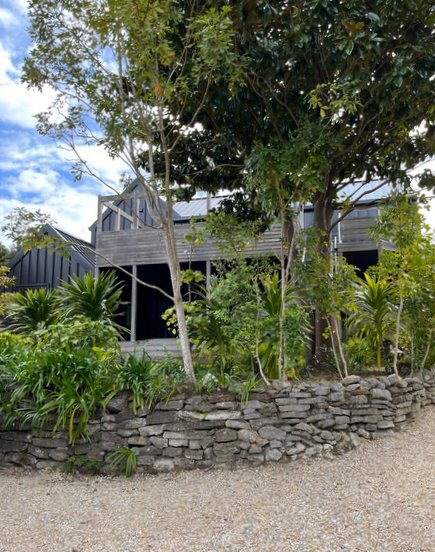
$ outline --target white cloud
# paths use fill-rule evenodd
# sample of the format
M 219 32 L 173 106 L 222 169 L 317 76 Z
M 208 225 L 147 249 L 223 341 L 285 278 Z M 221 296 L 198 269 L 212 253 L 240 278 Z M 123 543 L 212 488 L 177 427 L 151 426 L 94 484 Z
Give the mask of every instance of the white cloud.
M 48 109 L 55 98 L 55 92 L 46 85 L 41 93 L 34 89 L 30 90 L 20 81 L 20 69 L 14 65 L 11 53 L 0 43 L 0 120 L 5 122 L 12 123 L 25 128 L 35 128 L 35 115 Z
M 6 28 L 10 28 L 11 26 L 15 26 L 19 25 L 19 21 L 17 17 L 9 10 L 5 8 L 0 7 L 0 25 Z

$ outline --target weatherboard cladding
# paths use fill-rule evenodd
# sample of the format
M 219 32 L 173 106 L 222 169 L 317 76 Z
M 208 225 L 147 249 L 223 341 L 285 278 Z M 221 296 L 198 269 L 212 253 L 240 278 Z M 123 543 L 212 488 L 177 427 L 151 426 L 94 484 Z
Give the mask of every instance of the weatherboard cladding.
M 93 248 L 90 244 L 67 233 L 48 225 L 44 231 L 51 237 L 59 236 L 69 248 L 69 256 L 50 251 L 46 248 L 34 248 L 26 253 L 20 251 L 12 260 L 10 264 L 11 270 L 10 275 L 15 277 L 15 289 L 38 287 L 56 288 L 62 280 L 68 281 L 72 275 L 77 275 L 82 278 L 86 272 L 94 272 L 95 266 L 95 257 L 88 248 Z

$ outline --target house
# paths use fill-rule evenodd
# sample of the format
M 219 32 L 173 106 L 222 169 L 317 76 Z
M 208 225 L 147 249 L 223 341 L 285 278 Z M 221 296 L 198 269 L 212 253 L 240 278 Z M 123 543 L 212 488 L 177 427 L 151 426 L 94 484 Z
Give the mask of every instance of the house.
M 97 221 L 90 229 L 92 233 L 92 242 L 98 252 L 96 259 L 97 270 L 102 271 L 118 266 L 130 273 L 133 277 L 118 272 L 124 283 L 123 298 L 126 303 L 125 325 L 130 329 L 130 342 L 124 348 L 132 350 L 138 342 L 147 341 L 147 351 L 159 351 L 163 346 L 173 350 L 175 340 L 170 338 L 166 325 L 161 316 L 171 304 L 169 300 L 157 291 L 137 284 L 135 277 L 161 288 L 168 293 L 172 292 L 162 232 L 153 223 L 144 199 L 134 184 L 120 195 L 99 196 Z M 380 246 L 368 235 L 368 230 L 378 218 L 380 200 L 388 194 L 389 188 L 379 186 L 377 191 L 367 195 L 359 201 L 357 207 L 335 226 L 331 238 L 331 246 L 336 255 L 342 255 L 362 271 L 377 261 L 380 248 L 392 248 L 392 243 L 384 242 Z M 189 231 L 189 222 L 193 216 L 200 219 L 210 210 L 219 206 L 223 197 L 203 197 L 186 202 L 177 202 L 174 207 L 174 222 L 178 251 L 182 269 L 189 266 L 207 275 L 211 273 L 213 261 L 221 259 L 223 254 L 210 238 L 194 248 L 189 248 L 182 240 Z M 255 243 L 246 245 L 245 256 L 278 254 L 280 247 L 280 227 L 273 224 Z M 301 215 L 301 227 L 306 228 L 313 225 L 313 208 L 307 204 Z M 338 211 L 333 214 L 336 221 L 340 215 Z M 348 195 L 355 191 L 348 188 Z
M 49 224 L 44 228 L 44 234 L 56 241 L 59 246 L 52 250 L 50 247 L 34 248 L 28 252 L 20 251 L 15 255 L 9 263 L 11 277 L 15 277 L 15 284 L 12 291 L 22 291 L 26 289 L 46 288 L 51 289 L 58 287 L 62 280 L 68 281 L 72 275 L 76 275 L 80 277 L 89 272 L 95 272 L 95 256 L 92 244 L 77 238 Z

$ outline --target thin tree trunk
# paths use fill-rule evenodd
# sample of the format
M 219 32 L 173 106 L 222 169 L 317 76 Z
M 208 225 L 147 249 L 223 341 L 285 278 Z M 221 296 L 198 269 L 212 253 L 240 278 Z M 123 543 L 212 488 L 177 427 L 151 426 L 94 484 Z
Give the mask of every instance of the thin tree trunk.
M 420 370 L 422 375 L 423 375 L 424 366 L 425 366 L 427 359 L 429 355 L 430 350 L 432 343 L 432 337 L 433 331 L 432 328 L 429 332 L 428 342 L 427 345 L 424 356 L 422 361 Z
M 336 365 L 340 378 L 340 379 L 344 379 L 341 371 L 340 364 L 337 354 L 334 342 L 334 332 L 332 331 L 332 327 L 330 324 L 330 334 L 331 346 L 334 358 Z
M 333 314 L 332 319 L 334 332 L 336 336 L 338 351 L 339 349 L 339 354 L 342 362 L 345 376 L 346 377 L 349 375 L 348 370 L 347 362 L 345 358 L 341 342 L 341 338 L 340 336 L 337 317 Z
M 333 210 L 330 199 L 326 193 L 319 193 L 313 202 L 314 214 L 314 226 L 319 232 L 319 240 L 317 249 L 317 253 L 323 258 L 327 260 L 327 265 L 331 267 L 330 241 L 330 229 L 332 222 Z M 321 363 L 325 362 L 327 355 L 328 345 L 326 336 L 328 323 L 327 318 L 327 313 L 323 312 L 319 305 L 315 305 L 315 358 L 317 363 Z
M 404 300 L 401 294 L 400 299 L 399 306 L 396 319 L 396 327 L 394 343 L 393 360 L 393 365 L 394 372 L 397 376 L 398 374 L 397 362 L 398 358 L 398 351 L 400 331 L 401 316 L 403 308 Z
M 173 299 L 177 317 L 178 331 L 182 355 L 184 369 L 189 385 L 195 387 L 196 380 L 193 366 L 193 362 L 184 307 L 184 304 L 181 292 L 181 279 L 180 268 L 174 230 L 174 226 L 171 220 L 162 225 L 168 260 L 168 264 L 173 292 Z

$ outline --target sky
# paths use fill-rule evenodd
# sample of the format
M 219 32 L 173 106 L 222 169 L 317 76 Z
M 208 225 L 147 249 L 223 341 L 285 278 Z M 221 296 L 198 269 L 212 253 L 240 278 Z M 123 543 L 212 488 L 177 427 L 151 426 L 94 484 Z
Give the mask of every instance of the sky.
M 21 66 L 25 55 L 31 46 L 31 42 L 26 32 L 28 25 L 26 14 L 27 0 L 0 0 L 0 226 L 4 217 L 16 207 L 24 206 L 32 210 L 40 209 L 51 216 L 60 228 L 82 239 L 90 239 L 89 227 L 96 218 L 98 194 L 113 194 L 94 178 L 86 177 L 75 183 L 71 170 L 74 155 L 59 148 L 51 138 L 38 135 L 34 115 L 45 110 L 53 99 L 53 93 L 47 89 L 41 94 L 34 90 L 29 90 L 20 81 Z M 94 170 L 113 186 L 120 188 L 119 182 L 125 167 L 121 161 L 112 160 L 101 147 L 82 148 L 82 152 Z M 0 233 L 0 241 L 6 241 Z
M 51 138 L 40 136 L 36 131 L 34 115 L 45 110 L 53 99 L 53 94 L 49 89 L 41 93 L 28 89 L 20 81 L 20 72 L 24 57 L 32 45 L 26 31 L 28 24 L 26 13 L 27 0 L 0 0 L 0 227 L 4 217 L 16 207 L 24 206 L 32 210 L 38 209 L 50 215 L 60 228 L 82 239 L 90 239 L 89 227 L 96 218 L 97 195 L 114 193 L 93 178 L 86 177 L 75 183 L 71 170 L 74 159 L 72 154 L 58 148 Z M 112 186 L 121 189 L 120 178 L 125 169 L 123 162 L 110 159 L 103 149 L 95 147 L 82 148 L 81 153 L 90 164 L 93 170 Z M 432 200 L 432 212 L 428 215 L 431 226 L 435 228 L 435 206 Z M 6 242 L 5 237 L 0 234 L 0 241 Z

